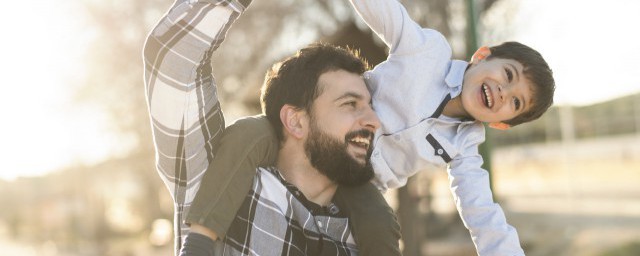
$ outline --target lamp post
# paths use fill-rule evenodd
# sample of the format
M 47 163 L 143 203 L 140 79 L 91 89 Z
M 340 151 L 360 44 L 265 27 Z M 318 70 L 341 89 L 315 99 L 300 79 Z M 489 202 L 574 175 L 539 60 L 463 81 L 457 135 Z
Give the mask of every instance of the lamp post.
M 475 51 L 479 48 L 478 40 L 477 23 L 478 18 L 476 5 L 474 0 L 466 0 L 467 10 L 467 40 L 466 47 L 467 59 L 471 59 L 471 57 Z M 490 138 L 491 134 L 487 129 L 485 142 L 480 145 L 479 151 L 483 158 L 484 163 L 482 167 L 486 170 L 491 174 L 491 147 L 492 147 Z M 490 174 L 490 183 L 491 189 L 493 192 L 493 180 Z

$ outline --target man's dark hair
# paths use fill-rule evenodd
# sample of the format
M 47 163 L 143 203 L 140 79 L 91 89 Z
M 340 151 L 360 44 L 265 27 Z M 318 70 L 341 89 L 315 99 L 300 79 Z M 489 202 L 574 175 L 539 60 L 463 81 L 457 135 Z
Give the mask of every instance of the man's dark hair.
M 360 75 L 364 73 L 368 68 L 368 64 L 360 57 L 359 52 L 327 44 L 320 43 L 316 43 L 299 50 L 295 55 L 273 65 L 271 69 L 266 73 L 264 83 L 262 87 L 261 102 L 263 112 L 267 117 L 274 129 L 279 139 L 283 141 L 283 125 L 280 119 L 280 110 L 286 103 L 299 109 L 303 109 L 310 113 L 313 102 L 321 93 L 320 88 L 318 88 L 318 80 L 321 75 L 327 72 L 341 70 Z
M 555 89 L 555 83 L 552 71 L 547 63 L 539 52 L 523 44 L 516 42 L 506 42 L 496 46 L 490 47 L 491 53 L 487 59 L 493 58 L 510 59 L 517 61 L 523 65 L 523 74 L 532 84 L 531 108 L 527 111 L 510 120 L 504 121 L 508 125 L 513 126 L 534 120 L 540 117 L 553 103 L 553 97 Z

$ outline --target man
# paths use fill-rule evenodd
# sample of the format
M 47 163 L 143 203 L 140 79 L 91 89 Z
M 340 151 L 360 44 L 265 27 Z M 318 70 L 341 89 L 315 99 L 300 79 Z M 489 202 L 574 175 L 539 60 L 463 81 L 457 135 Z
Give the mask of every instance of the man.
M 201 255 L 199 251 L 214 248 L 213 254 L 245 255 L 254 253 L 264 255 L 354 255 L 357 251 L 345 214 L 333 204 L 332 199 L 339 185 L 357 185 L 365 183 L 371 179 L 373 174 L 369 161 L 371 140 L 380 123 L 370 105 L 370 96 L 361 75 L 365 70 L 365 65 L 351 53 L 343 49 L 325 45 L 314 45 L 301 50 L 294 56 L 276 65 L 268 75 L 263 90 L 263 109 L 281 141 L 275 167 L 259 168 L 254 180 L 254 184 L 224 238 L 208 246 L 204 244 L 195 248 L 190 244 L 202 242 L 201 238 L 192 239 L 192 233 L 187 238 L 184 249 L 183 255 Z
M 269 255 L 314 254 L 318 253 L 347 254 L 355 252 L 355 245 L 345 215 L 331 202 L 339 184 L 355 185 L 365 183 L 373 176 L 369 161 L 371 140 L 380 123 L 370 105 L 370 97 L 361 75 L 367 66 L 354 55 L 342 49 L 324 45 L 316 45 L 302 50 L 295 56 L 277 64 L 268 76 L 263 93 L 263 107 L 280 140 L 280 146 L 275 167 L 257 169 L 253 186 L 224 239 L 217 241 L 215 246 L 205 244 L 201 247 L 196 246 L 208 241 L 196 236 L 186 242 L 187 248 L 209 250 L 216 247 L 217 253 L 246 254 L 257 252 Z M 192 3 L 178 1 L 152 32 L 145 46 L 146 82 L 158 159 L 158 170 L 171 191 L 177 205 L 175 222 L 181 223 L 184 218 L 181 214 L 189 207 L 202 173 L 212 160 L 224 125 L 215 93 L 215 83 L 211 74 L 210 55 L 222 41 L 230 25 L 244 9 L 249 1 L 196 1 Z M 177 230 L 176 248 L 180 248 L 180 235 L 185 233 L 185 228 Z M 199 252 L 184 251 L 193 255 Z

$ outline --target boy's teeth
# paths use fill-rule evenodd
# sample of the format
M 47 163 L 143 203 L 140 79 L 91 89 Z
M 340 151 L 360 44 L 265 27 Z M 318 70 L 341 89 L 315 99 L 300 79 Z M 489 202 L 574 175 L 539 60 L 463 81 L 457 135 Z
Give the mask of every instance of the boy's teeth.
M 490 109 L 491 108 L 493 104 L 492 99 L 488 91 L 488 88 L 486 84 L 483 84 L 483 91 L 487 100 L 487 105 Z

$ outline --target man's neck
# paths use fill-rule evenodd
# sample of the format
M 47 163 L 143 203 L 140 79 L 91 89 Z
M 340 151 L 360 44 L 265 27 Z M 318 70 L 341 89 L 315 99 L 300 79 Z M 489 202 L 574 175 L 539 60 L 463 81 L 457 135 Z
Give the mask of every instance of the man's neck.
M 291 147 L 283 146 L 280 150 L 276 166 L 286 181 L 295 186 L 301 191 L 308 200 L 319 205 L 324 206 L 328 205 L 333 197 L 337 188 L 337 185 L 322 174 L 311 165 L 303 150 L 297 149 Z

